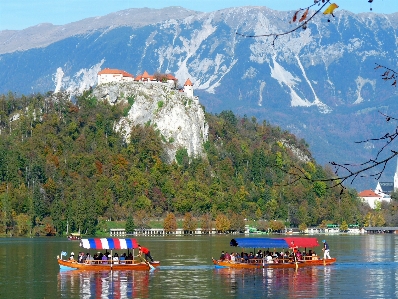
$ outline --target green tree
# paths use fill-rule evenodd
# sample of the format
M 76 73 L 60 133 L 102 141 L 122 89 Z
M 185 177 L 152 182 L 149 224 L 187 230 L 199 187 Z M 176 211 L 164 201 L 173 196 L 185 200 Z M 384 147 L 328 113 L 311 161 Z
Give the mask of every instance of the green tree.
M 132 215 L 128 216 L 127 221 L 126 219 L 125 230 L 126 234 L 133 234 L 134 230 L 135 230 L 135 226 L 134 221 L 132 216 L 130 216 Z

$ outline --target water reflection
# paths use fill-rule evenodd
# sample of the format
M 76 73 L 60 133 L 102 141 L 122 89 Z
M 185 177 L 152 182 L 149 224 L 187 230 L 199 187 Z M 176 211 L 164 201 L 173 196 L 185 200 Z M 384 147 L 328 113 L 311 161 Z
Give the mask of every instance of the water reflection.
M 221 279 L 223 287 L 225 293 L 229 293 L 228 295 L 238 298 L 243 298 L 272 297 L 276 295 L 285 298 L 319 298 L 318 287 L 319 271 L 323 271 L 324 267 L 308 267 L 310 268 L 289 269 L 258 269 L 254 270 L 240 269 L 214 269 L 214 279 Z M 326 280 L 328 275 L 322 275 Z
M 107 298 L 111 299 L 134 298 L 148 298 L 149 294 L 148 289 L 150 272 L 146 271 L 83 271 L 73 270 L 71 271 L 61 271 L 58 275 L 58 289 L 60 297 L 75 298 Z

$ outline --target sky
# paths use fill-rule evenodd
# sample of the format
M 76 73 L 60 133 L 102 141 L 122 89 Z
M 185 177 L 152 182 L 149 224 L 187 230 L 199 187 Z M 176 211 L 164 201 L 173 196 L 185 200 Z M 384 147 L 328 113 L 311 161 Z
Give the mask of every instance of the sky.
M 148 1 L 130 0 L 0 0 L 0 30 L 21 30 L 42 23 L 51 23 L 55 25 L 62 25 L 81 20 L 85 18 L 101 16 L 114 12 L 126 9 L 147 7 L 152 8 L 163 8 L 169 6 L 179 6 L 196 11 L 209 12 L 231 7 L 246 6 L 266 6 L 272 9 L 279 10 L 295 10 L 306 7 L 314 3 L 313 0 L 202 0 L 191 1 L 187 0 L 152 0 Z M 398 0 L 373 0 L 373 4 L 369 4 L 367 0 L 332 0 L 342 9 L 356 13 L 365 12 L 369 12 L 371 6 L 374 13 L 391 13 L 398 12 Z

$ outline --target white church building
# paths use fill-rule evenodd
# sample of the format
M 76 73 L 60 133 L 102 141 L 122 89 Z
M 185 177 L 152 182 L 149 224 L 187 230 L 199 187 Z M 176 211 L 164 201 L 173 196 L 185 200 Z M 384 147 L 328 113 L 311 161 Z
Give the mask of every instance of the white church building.
M 376 208 L 378 202 L 384 201 L 389 202 L 391 201 L 391 193 L 393 192 L 397 192 L 398 190 L 398 161 L 397 159 L 397 164 L 396 171 L 394 175 L 394 178 L 392 182 L 383 182 L 379 181 L 374 191 L 372 190 L 365 190 L 359 193 L 359 197 L 361 197 L 364 202 L 367 202 L 372 209 Z

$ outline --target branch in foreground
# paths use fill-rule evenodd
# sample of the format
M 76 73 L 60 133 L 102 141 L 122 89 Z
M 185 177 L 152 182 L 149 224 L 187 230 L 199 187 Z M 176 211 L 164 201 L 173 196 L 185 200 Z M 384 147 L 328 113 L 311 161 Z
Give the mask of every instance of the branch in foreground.
M 324 14 L 331 14 L 334 18 L 333 12 L 338 6 L 335 4 L 330 4 L 330 0 L 322 0 L 322 6 L 317 10 L 315 12 L 312 16 L 307 19 L 308 14 L 310 8 L 316 5 L 320 5 L 321 4 L 320 0 L 314 0 L 314 4 L 309 6 L 304 9 L 300 9 L 296 11 L 290 23 L 294 23 L 297 19 L 300 12 L 305 11 L 301 17 L 298 22 L 303 22 L 293 29 L 288 31 L 279 33 L 275 33 L 256 35 L 247 35 L 242 33 L 236 32 L 236 34 L 240 36 L 249 38 L 266 37 L 274 37 L 272 43 L 273 47 L 275 44 L 275 40 L 280 36 L 290 34 L 300 29 L 306 29 L 309 22 L 328 4 L 331 5 L 325 10 Z M 330 19 L 327 20 L 330 22 Z

